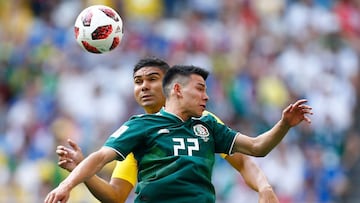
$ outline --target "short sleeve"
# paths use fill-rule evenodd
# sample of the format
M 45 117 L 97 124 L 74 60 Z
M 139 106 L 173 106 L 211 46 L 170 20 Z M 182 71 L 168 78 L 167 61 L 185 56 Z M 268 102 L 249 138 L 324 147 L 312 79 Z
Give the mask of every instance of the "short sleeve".
M 223 124 L 224 124 L 222 120 L 214 114 L 208 111 L 204 111 L 204 115 L 209 115 L 215 118 L 218 123 Z M 224 159 L 229 155 L 222 153 L 219 155 Z
M 203 115 L 204 121 L 208 123 L 211 127 L 213 131 L 214 135 L 215 145 L 215 152 L 218 153 L 222 153 L 220 157 L 224 158 L 229 154 L 231 153 L 234 144 L 237 131 L 234 130 L 225 125 L 222 120 L 212 113 L 204 110 Z
M 121 161 L 124 160 L 127 155 L 132 152 L 135 152 L 137 146 L 141 146 L 143 144 L 144 138 L 147 134 L 146 122 L 144 120 L 140 120 L 135 118 L 126 122 L 119 128 L 113 133 L 110 136 L 105 143 L 104 146 L 112 149 L 118 154 L 118 158 L 117 159 Z

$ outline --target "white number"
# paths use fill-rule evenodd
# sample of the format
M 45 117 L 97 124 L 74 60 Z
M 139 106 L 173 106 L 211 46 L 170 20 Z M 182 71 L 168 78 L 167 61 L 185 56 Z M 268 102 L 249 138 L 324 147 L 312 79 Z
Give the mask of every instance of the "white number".
M 183 138 L 173 138 L 174 143 L 175 142 L 179 142 L 179 145 L 174 145 L 174 155 L 177 156 L 178 154 L 178 150 L 180 149 L 184 150 L 185 149 L 185 145 L 184 140 Z
M 191 146 L 188 146 L 188 155 L 191 156 L 192 156 L 192 151 L 196 150 L 197 151 L 199 150 L 199 146 L 198 139 L 194 138 L 187 138 L 187 142 L 189 143 L 193 143 L 195 145 Z
M 194 151 L 198 151 L 199 150 L 199 146 L 198 139 L 194 138 L 187 138 L 186 141 L 188 143 L 193 143 L 193 145 L 186 144 L 188 145 L 187 148 L 188 156 L 192 156 L 192 152 Z M 179 143 L 174 145 L 174 154 L 176 157 L 179 153 L 179 150 L 184 150 L 186 149 L 185 142 L 184 138 L 173 138 L 173 141 L 177 143 Z

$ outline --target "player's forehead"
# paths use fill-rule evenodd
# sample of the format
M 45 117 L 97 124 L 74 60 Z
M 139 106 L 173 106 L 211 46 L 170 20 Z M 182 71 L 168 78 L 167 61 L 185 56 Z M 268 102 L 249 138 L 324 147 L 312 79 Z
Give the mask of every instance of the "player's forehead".
M 163 71 L 159 68 L 155 66 L 146 66 L 144 67 L 143 67 L 138 70 L 134 73 L 134 78 L 138 78 L 147 77 L 151 76 L 156 75 L 160 77 L 162 77 L 164 75 Z
M 190 82 L 194 85 L 197 86 L 201 86 L 205 88 L 206 88 L 206 82 L 203 78 L 203 77 L 197 74 L 193 74 L 189 77 L 191 78 Z

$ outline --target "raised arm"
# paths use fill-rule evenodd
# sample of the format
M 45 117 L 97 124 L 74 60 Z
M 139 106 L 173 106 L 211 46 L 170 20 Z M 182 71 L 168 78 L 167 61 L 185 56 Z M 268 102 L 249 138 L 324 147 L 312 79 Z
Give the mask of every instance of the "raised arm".
M 221 153 L 221 155 L 229 164 L 241 174 L 246 184 L 255 191 L 258 192 L 259 198 L 259 203 L 278 203 L 279 201 L 277 197 L 267 179 L 265 175 L 259 167 L 247 156 L 240 153 L 236 153 L 231 156 L 226 155 Z M 223 124 L 223 122 L 215 115 L 207 111 L 203 114 L 208 114 L 214 117 L 219 123 Z
M 76 186 L 82 182 L 93 176 L 105 166 L 108 163 L 116 158 L 116 152 L 111 149 L 103 147 L 101 149 L 91 154 L 85 159 L 72 171 L 68 177 L 59 184 L 59 186 L 49 193 L 45 199 L 45 203 L 65 203 L 69 198 L 70 191 Z
M 290 128 L 295 126 L 304 121 L 311 123 L 310 118 L 306 115 L 313 114 L 310 106 L 303 104 L 308 101 L 303 99 L 304 100 L 299 100 L 289 106 L 283 110 L 281 119 L 268 131 L 256 137 L 251 137 L 238 133 L 235 142 L 233 149 L 233 152 L 239 152 L 250 155 L 255 156 L 262 157 L 267 155 L 283 138 L 286 135 Z
M 279 201 L 276 195 L 263 172 L 248 156 L 238 153 L 235 154 L 231 156 L 226 156 L 225 159 L 238 171 L 239 171 L 247 185 L 254 190 L 259 193 L 259 203 L 278 203 Z
M 90 178 L 84 182 L 87 187 L 92 194 L 100 201 L 104 203 L 116 203 L 125 202 L 127 198 L 132 190 L 134 186 L 128 181 L 124 179 L 120 178 L 111 178 L 110 183 L 101 178 L 95 175 Z M 62 145 L 58 146 L 56 152 L 59 157 L 59 160 L 58 164 L 61 168 L 65 169 L 70 172 L 84 159 L 81 149 L 75 142 L 69 139 L 68 142 L 71 148 L 66 147 Z

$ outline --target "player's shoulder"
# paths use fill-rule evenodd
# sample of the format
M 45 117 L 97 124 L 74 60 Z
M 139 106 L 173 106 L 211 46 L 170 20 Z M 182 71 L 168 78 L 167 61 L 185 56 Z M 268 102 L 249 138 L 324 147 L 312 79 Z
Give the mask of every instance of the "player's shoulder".
M 217 116 L 213 113 L 209 111 L 205 110 L 205 112 L 204 110 L 202 116 L 210 116 L 215 117 Z
M 203 114 L 201 118 L 205 119 L 203 120 L 209 120 L 207 119 L 211 120 L 214 120 L 219 123 L 223 124 L 222 120 L 213 113 L 206 110 L 203 112 Z
M 150 126 L 153 122 L 151 122 L 152 118 L 151 120 L 150 115 L 146 114 L 139 114 L 135 115 L 132 115 L 123 125 L 128 127 L 132 129 L 137 128 L 135 129 L 141 130 L 139 129 L 145 130 L 146 126 Z
M 139 114 L 135 115 L 132 115 L 129 120 L 130 121 L 135 121 L 135 122 L 139 120 L 143 120 L 142 121 L 146 120 L 150 120 L 155 118 L 158 116 L 155 114 Z
M 138 114 L 136 115 L 132 115 L 129 120 L 135 120 L 141 118 L 146 117 L 147 114 Z
M 168 116 L 162 114 L 158 112 L 159 113 L 151 114 L 143 114 L 133 115 L 127 122 L 128 125 L 136 125 L 140 124 L 141 125 L 145 125 L 147 126 L 155 124 L 160 123 L 166 122 L 168 118 Z

